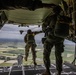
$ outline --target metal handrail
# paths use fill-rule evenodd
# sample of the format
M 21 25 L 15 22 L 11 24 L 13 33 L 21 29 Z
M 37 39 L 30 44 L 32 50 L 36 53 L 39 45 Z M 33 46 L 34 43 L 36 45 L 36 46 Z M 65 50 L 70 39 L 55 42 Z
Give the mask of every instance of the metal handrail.
M 24 66 L 23 65 L 19 66 L 22 67 L 22 75 L 26 75 L 25 74 Z M 13 66 L 10 66 L 8 75 L 11 75 L 11 71 L 12 73 Z

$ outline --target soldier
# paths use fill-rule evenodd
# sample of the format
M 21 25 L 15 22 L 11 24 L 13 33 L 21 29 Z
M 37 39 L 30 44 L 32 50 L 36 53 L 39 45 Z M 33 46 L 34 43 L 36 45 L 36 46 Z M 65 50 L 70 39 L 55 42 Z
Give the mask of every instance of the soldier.
M 44 47 L 43 58 L 44 64 L 46 68 L 46 71 L 41 74 L 44 75 L 51 75 L 50 71 L 49 67 L 50 69 L 50 57 L 49 59 L 51 51 L 51 50 L 53 47 L 54 45 L 55 47 L 55 51 L 56 63 L 56 67 L 57 71 L 56 75 L 61 75 L 62 67 L 62 52 L 64 52 L 64 48 L 63 41 L 64 43 L 64 38 L 58 37 L 54 35 L 54 30 L 57 19 L 57 17 L 60 13 L 62 10 L 60 6 L 57 6 L 53 8 L 53 10 L 54 14 L 47 17 L 44 22 L 42 26 L 42 30 L 43 30 L 45 34 L 46 32 L 46 40 L 44 42 Z
M 37 33 L 37 31 L 33 32 L 29 29 L 27 32 L 27 33 L 24 38 L 25 44 L 26 42 L 25 51 L 25 58 L 26 62 L 29 54 L 29 49 L 31 48 L 33 59 L 34 65 L 37 65 L 36 60 L 36 53 L 35 49 L 37 45 L 36 46 L 35 37 L 33 37 L 37 34 L 42 33 L 42 31 L 38 31 Z

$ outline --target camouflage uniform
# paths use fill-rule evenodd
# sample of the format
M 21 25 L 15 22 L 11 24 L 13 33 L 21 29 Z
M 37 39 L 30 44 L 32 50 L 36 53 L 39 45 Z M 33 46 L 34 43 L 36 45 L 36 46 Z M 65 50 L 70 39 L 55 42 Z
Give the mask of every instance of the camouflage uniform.
M 35 32 L 27 33 L 25 36 L 27 40 L 25 48 L 25 58 L 26 62 L 29 54 L 29 49 L 31 48 L 33 59 L 34 65 L 37 65 L 36 60 L 36 50 L 35 52 L 36 45 L 34 36 L 37 34 L 41 33 L 43 31 L 38 31 L 40 32 Z
M 57 70 L 60 74 L 57 75 L 61 75 L 62 67 L 62 55 L 61 57 L 63 50 L 64 52 L 64 47 L 63 43 L 64 39 L 60 37 L 55 36 L 54 34 L 54 30 L 57 19 L 57 14 L 53 14 L 53 15 L 50 16 L 50 15 L 46 18 L 42 26 L 42 30 L 46 33 L 46 39 L 44 43 L 44 47 L 43 58 L 44 64 L 46 68 L 47 73 L 43 73 L 42 75 L 51 75 L 50 72 L 49 67 L 50 69 L 50 56 L 51 50 L 53 47 L 54 45 L 55 47 L 55 52 L 56 62 L 56 66 Z

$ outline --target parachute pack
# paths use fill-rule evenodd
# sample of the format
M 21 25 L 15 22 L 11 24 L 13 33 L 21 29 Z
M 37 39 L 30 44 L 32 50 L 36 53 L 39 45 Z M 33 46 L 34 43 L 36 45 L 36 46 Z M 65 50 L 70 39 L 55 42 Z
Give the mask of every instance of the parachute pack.
M 68 36 L 69 34 L 69 25 L 72 19 L 71 18 L 67 16 L 63 16 L 59 15 L 57 18 L 56 26 L 55 27 L 54 32 L 55 36 L 61 37 L 64 38 Z

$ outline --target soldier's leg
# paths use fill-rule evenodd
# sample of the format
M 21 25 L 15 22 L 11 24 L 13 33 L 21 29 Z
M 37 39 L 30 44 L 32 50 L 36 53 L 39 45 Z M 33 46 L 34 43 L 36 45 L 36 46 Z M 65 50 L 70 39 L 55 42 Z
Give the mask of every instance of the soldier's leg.
M 62 42 L 55 44 L 55 51 L 56 63 L 56 67 L 58 74 L 56 75 L 61 75 L 62 67 L 62 61 L 63 63 L 62 56 L 62 52 L 64 51 L 64 47 Z
M 25 60 L 26 62 L 29 54 L 29 51 L 30 45 L 26 45 L 25 48 Z
M 31 48 L 33 58 L 32 58 L 35 66 L 36 64 L 37 66 L 36 59 L 36 51 L 35 50 L 36 46 L 33 44 Z
M 41 75 L 51 75 L 50 72 L 49 67 L 50 69 L 50 53 L 53 46 L 52 44 L 51 44 L 47 41 L 45 41 L 44 46 L 43 58 L 44 64 L 46 68 L 46 71 Z

